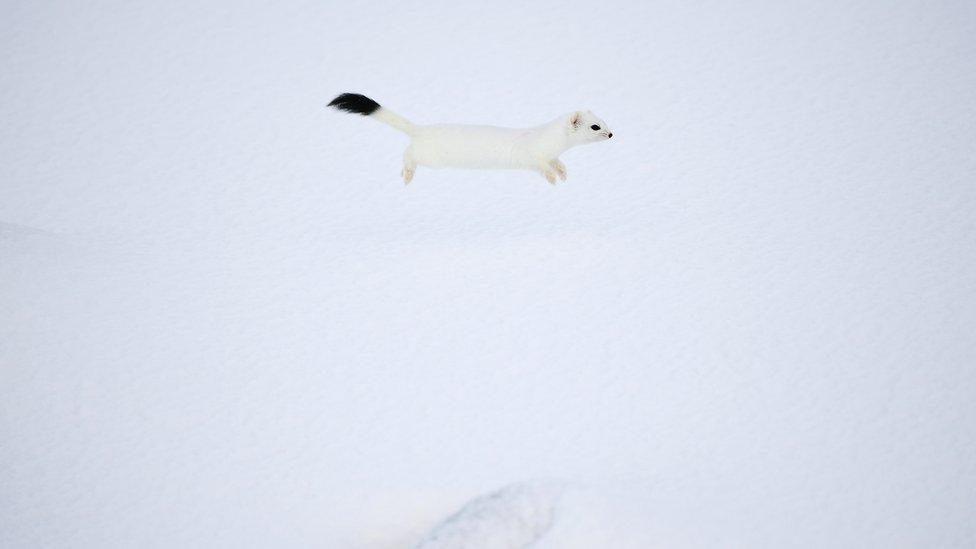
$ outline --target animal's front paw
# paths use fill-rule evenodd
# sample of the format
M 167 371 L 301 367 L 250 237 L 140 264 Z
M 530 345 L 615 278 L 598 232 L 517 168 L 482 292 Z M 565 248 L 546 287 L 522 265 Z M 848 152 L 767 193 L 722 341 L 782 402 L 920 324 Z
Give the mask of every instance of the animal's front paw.
M 403 179 L 405 184 L 409 184 L 412 180 L 415 172 L 411 169 L 404 168 L 401 172 L 401 175 Z
M 557 160 L 552 160 L 550 164 L 558 175 L 562 181 L 566 181 L 567 175 L 566 167 L 561 161 Z
M 543 174 L 547 181 L 551 184 L 555 185 L 557 176 L 556 172 L 552 171 L 544 171 Z

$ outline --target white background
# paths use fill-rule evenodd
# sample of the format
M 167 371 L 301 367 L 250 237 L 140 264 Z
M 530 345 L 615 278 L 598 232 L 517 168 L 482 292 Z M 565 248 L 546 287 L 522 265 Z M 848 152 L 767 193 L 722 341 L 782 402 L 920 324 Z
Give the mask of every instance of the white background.
M 906 2 L 375 2 L 4 2 L 0 33 L 0 543 L 4 547 L 252 547 L 407 548 L 472 497 L 524 480 L 553 479 L 587 486 L 559 512 L 544 547 L 971 547 L 976 545 L 976 92 L 976 3 Z M 364 93 L 417 123 L 453 122 L 529 127 L 576 109 L 591 109 L 609 124 L 615 139 L 566 152 L 569 181 L 552 188 L 537 173 L 420 170 L 408 188 L 397 177 L 406 137 L 378 123 L 323 108 L 333 96 L 346 91 Z M 461 547 L 488 547 L 474 537 Z

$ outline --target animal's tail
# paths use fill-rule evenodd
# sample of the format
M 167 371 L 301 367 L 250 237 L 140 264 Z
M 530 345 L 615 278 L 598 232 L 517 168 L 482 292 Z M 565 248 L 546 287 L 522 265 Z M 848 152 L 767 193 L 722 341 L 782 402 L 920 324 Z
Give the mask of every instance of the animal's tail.
M 381 106 L 375 101 L 361 94 L 349 93 L 343 93 L 332 100 L 328 105 L 343 111 L 371 117 L 409 135 L 413 133 L 415 125 L 401 116 Z

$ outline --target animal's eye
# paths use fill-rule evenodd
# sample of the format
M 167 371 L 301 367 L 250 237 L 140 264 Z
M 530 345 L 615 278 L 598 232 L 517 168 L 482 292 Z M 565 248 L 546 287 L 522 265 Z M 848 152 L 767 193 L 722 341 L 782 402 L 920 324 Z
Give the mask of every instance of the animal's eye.
M 591 125 L 591 129 L 595 131 L 596 131 L 600 130 L 600 126 L 598 125 Z

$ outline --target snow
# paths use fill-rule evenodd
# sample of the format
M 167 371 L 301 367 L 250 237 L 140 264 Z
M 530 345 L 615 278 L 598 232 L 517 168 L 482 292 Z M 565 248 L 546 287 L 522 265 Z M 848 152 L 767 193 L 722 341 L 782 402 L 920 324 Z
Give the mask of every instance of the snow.
M 0 25 L 0 427 L 0 547 L 143 547 L 501 548 L 866 547 L 966 547 L 976 545 L 976 250 L 976 62 L 976 5 L 965 2 L 647 3 L 298 3 L 8 3 Z M 535 173 L 420 169 L 409 188 L 398 180 L 404 136 L 372 121 L 323 108 L 344 91 L 364 93 L 413 121 L 527 126 L 575 109 L 590 109 L 613 127 L 615 139 L 565 153 L 570 180 L 553 188 Z
M 483 548 L 488 549 L 493 548 L 526 547 L 546 537 L 552 528 L 559 496 L 558 489 L 530 484 L 517 484 L 479 498 L 465 505 L 463 509 L 440 524 L 419 544 L 418 549 L 431 549 L 457 547 Z

